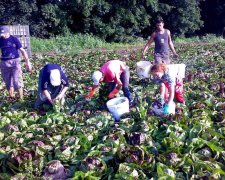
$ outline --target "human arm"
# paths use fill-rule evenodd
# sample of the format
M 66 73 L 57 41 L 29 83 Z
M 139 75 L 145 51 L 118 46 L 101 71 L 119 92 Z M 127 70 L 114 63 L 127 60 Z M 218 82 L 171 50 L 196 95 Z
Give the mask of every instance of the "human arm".
M 173 102 L 175 94 L 175 85 L 173 84 L 174 85 L 169 86 L 169 94 L 168 103 L 166 104 L 171 104 Z
M 54 100 L 61 100 L 64 96 L 67 90 L 68 90 L 68 86 L 64 86 L 62 90 L 56 97 Z
M 118 75 L 117 74 L 115 79 L 116 85 L 116 87 L 112 90 L 108 96 L 109 99 L 111 99 L 116 96 L 119 92 L 123 84 L 122 83 Z
M 68 87 L 69 86 L 69 82 L 67 76 L 66 75 L 60 67 L 61 82 L 63 86 Z
M 27 70 L 30 71 L 32 70 L 32 66 L 29 59 L 27 54 L 25 50 L 21 47 L 19 50 L 21 53 L 24 59 L 25 59 L 26 67 Z
M 142 52 L 142 57 L 144 60 L 145 53 L 147 52 L 154 40 L 155 35 L 155 31 L 154 34 L 153 32 L 150 38 L 144 48 Z
M 54 100 L 61 100 L 64 96 L 66 92 L 67 91 L 69 86 L 69 82 L 67 76 L 66 75 L 61 68 L 61 66 L 59 70 L 60 70 L 61 79 L 61 83 L 62 89 L 58 95 L 56 96 Z
M 168 32 L 168 37 L 169 35 L 168 42 L 169 46 L 175 57 L 178 57 L 178 55 L 175 50 L 174 45 L 172 41 L 171 34 L 169 30 L 167 30 Z
M 45 96 L 49 101 L 52 105 L 54 105 L 54 101 L 52 99 L 50 94 L 48 90 L 43 90 L 43 93 Z
M 169 86 L 169 96 L 168 101 L 164 104 L 163 111 L 164 114 L 170 114 L 170 110 L 173 106 L 173 101 L 175 92 L 174 88 L 175 90 L 175 86 Z
M 172 101 L 173 103 L 175 91 L 176 79 L 176 75 L 174 73 L 173 69 L 169 68 L 168 68 L 165 73 L 163 77 L 164 77 L 164 81 L 167 81 L 168 83 L 168 91 L 169 95 L 167 104 L 170 104 Z
M 40 88 L 40 92 L 41 91 L 43 96 L 46 97 L 43 99 L 48 98 L 46 99 L 50 101 L 49 102 L 53 105 L 54 103 L 51 97 L 51 95 L 48 89 L 50 88 L 48 88 L 49 84 L 49 71 L 48 73 L 47 68 L 45 65 L 45 67 L 41 69 L 39 77 L 39 84 L 40 82 L 38 89 Z

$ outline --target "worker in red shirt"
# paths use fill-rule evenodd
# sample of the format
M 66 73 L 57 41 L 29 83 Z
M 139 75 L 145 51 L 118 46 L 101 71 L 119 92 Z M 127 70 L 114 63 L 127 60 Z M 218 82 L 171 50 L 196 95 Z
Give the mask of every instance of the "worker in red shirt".
M 115 97 L 119 92 L 122 87 L 123 92 L 125 97 L 127 97 L 130 102 L 132 101 L 132 94 L 130 93 L 129 86 L 129 79 L 130 75 L 129 71 L 129 67 L 125 65 L 125 63 L 119 60 L 110 60 L 101 66 L 99 70 L 94 72 L 92 76 L 92 81 L 93 79 L 94 84 L 91 88 L 90 92 L 84 97 L 87 99 L 91 99 L 100 85 L 101 82 L 104 82 L 109 84 L 109 92 L 108 98 L 111 99 Z

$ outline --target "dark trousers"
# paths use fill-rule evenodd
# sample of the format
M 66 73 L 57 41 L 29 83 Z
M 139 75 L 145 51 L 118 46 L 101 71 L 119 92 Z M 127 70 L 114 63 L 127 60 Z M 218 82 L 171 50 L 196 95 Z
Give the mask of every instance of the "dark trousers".
M 129 101 L 133 100 L 132 99 L 132 94 L 130 93 L 129 86 L 129 81 L 130 75 L 129 68 L 127 65 L 126 68 L 122 74 L 120 75 L 120 79 L 123 85 L 122 86 L 122 90 L 124 94 L 124 96 L 128 98 Z M 116 83 L 115 82 L 112 82 L 108 83 L 108 89 L 110 93 L 116 86 Z

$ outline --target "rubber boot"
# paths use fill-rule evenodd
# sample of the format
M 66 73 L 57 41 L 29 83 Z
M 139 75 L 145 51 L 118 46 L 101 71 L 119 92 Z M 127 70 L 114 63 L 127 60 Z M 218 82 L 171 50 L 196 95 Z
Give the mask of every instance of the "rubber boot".
M 124 96 L 128 98 L 128 99 L 130 103 L 133 99 L 132 93 L 129 91 L 129 88 L 125 87 L 123 89 Z

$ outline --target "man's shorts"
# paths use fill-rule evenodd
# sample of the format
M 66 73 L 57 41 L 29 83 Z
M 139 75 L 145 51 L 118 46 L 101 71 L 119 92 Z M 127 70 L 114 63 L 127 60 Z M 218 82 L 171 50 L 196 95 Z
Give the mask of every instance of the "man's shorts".
M 15 90 L 19 89 L 24 86 L 22 76 L 22 71 L 21 67 L 20 58 L 15 58 L 17 59 L 12 59 L 4 61 L 1 61 L 1 72 L 4 83 L 5 82 L 7 90 L 11 89 L 10 88 L 10 87 L 14 87 Z
M 154 64 L 160 64 L 161 63 L 170 64 L 170 62 L 169 53 L 154 53 Z

